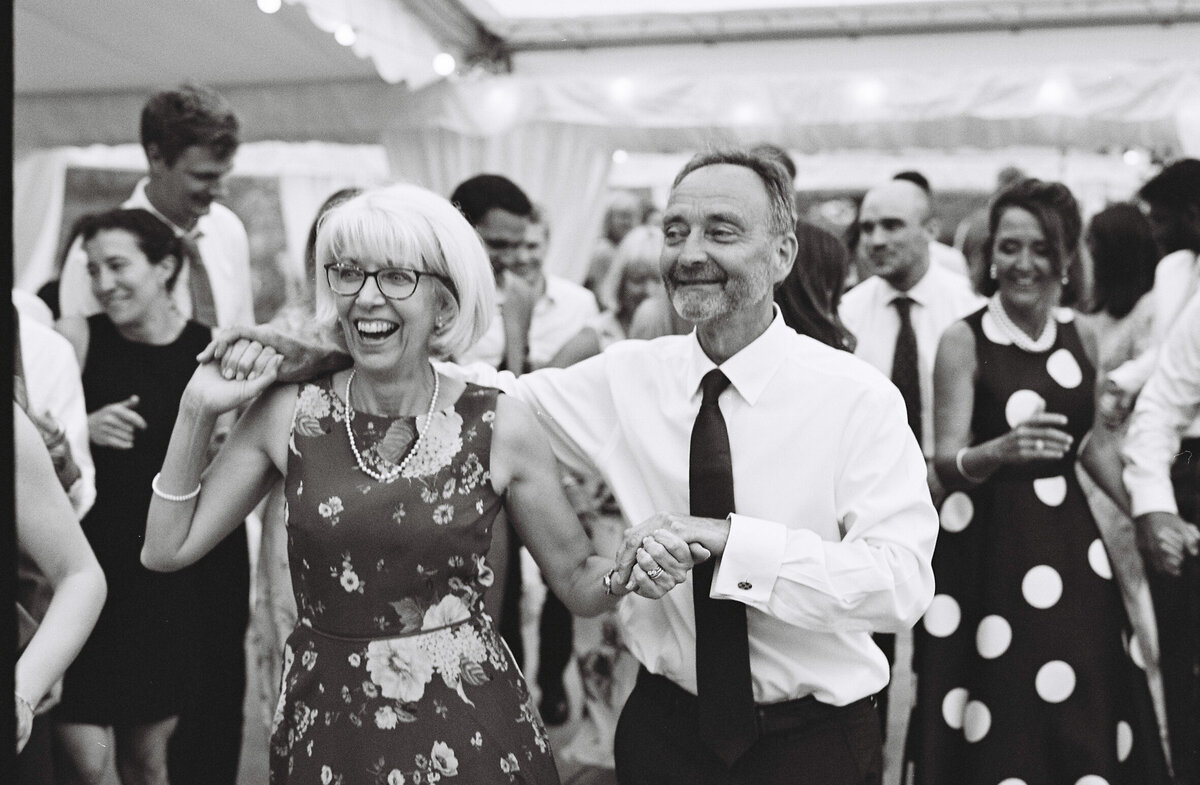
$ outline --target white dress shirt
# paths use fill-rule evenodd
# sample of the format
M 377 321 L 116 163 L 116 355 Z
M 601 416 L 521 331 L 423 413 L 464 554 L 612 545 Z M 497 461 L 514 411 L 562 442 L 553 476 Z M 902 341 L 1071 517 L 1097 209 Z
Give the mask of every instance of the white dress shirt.
M 546 276 L 546 289 L 535 303 L 531 317 L 528 340 L 528 361 L 533 368 L 543 367 L 562 346 L 600 312 L 593 294 L 584 287 L 557 276 Z M 457 358 L 463 364 L 480 362 L 498 368 L 504 356 L 505 344 L 504 324 L 498 301 L 495 314 L 488 329 L 478 342 Z
M 942 243 L 938 241 L 930 241 L 929 248 L 931 264 L 956 274 L 964 278 L 969 276 L 968 264 L 965 256 L 959 249 Z
M 908 426 L 903 401 L 896 387 L 861 360 L 791 331 L 776 308 L 774 320 L 765 333 L 720 366 L 732 383 L 718 401 L 729 430 L 736 508 L 726 549 L 717 566 L 710 596 L 742 602 L 747 610 L 753 691 L 757 703 L 772 703 L 811 695 L 828 704 L 844 705 L 879 691 L 889 680 L 888 662 L 870 637 L 873 631 L 895 632 L 913 626 L 933 596 L 932 554 L 939 524 L 927 490 L 925 465 Z M 700 404 L 700 378 L 714 367 L 693 333 L 647 341 L 624 341 L 570 368 L 540 370 L 516 379 L 500 373 L 499 384 L 534 406 L 545 425 L 558 458 L 579 475 L 598 475 L 609 485 L 628 521 L 639 523 L 660 511 L 689 512 L 689 438 Z M 630 595 L 619 606 L 627 645 L 646 668 L 695 693 L 695 625 L 690 577 L 658 601 Z
M 857 339 L 855 354 L 890 378 L 896 341 L 900 325 L 899 314 L 892 302 L 897 297 L 906 296 L 913 300 L 910 317 L 917 343 L 922 416 L 922 448 L 927 459 L 934 455 L 933 370 L 939 340 L 948 326 L 982 307 L 985 300 L 974 292 L 966 278 L 931 263 L 925 275 L 908 292 L 901 292 L 879 276 L 872 276 L 843 295 L 838 315 Z
M 1150 294 L 1154 310 L 1151 348 L 1109 373 L 1107 378 L 1125 391 L 1136 394 L 1141 389 L 1154 371 L 1159 348 L 1176 323 L 1179 314 L 1195 293 L 1200 290 L 1200 258 L 1192 250 L 1180 250 L 1165 256 L 1156 266 L 1154 284 Z M 1185 434 L 1192 437 L 1200 436 L 1200 417 L 1189 424 Z
M 1179 449 L 1181 437 L 1200 414 L 1200 293 L 1195 293 L 1184 309 L 1160 350 L 1156 369 L 1142 389 L 1131 417 L 1123 449 L 1125 464 L 1123 479 L 1131 497 L 1131 511 L 1134 516 L 1157 511 L 1178 513 L 1170 475 L 1171 464 Z
M 80 477 L 67 491 L 76 515 L 81 519 L 90 509 L 96 497 L 94 463 L 90 453 L 88 422 L 80 369 L 72 346 L 62 335 L 38 322 L 20 314 L 20 349 L 30 407 L 37 414 L 49 413 L 62 429 L 70 446 L 72 458 L 80 471 Z
M 253 298 L 247 233 L 241 220 L 225 206 L 214 202 L 208 213 L 200 217 L 191 234 L 197 245 L 209 276 L 219 327 L 254 324 Z M 103 310 L 92 293 L 90 278 L 87 273 L 87 258 L 77 238 L 67 255 L 60 278 L 60 308 L 63 315 L 89 316 Z M 143 179 L 137 185 L 131 197 L 120 206 L 127 209 L 142 208 L 156 215 L 175 231 L 178 236 L 189 234 L 158 212 L 146 197 L 145 188 L 149 179 Z M 172 293 L 175 304 L 186 318 L 192 315 L 189 269 L 185 265 L 176 281 Z

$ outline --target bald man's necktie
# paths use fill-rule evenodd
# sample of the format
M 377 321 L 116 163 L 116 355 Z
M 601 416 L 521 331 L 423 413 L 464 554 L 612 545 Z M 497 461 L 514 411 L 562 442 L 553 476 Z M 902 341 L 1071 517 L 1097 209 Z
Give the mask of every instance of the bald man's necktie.
M 179 240 L 189 271 L 189 283 L 192 305 L 192 319 L 210 327 L 217 327 L 217 316 L 215 302 L 209 277 L 195 237 L 191 235 L 180 235 Z
M 736 601 L 712 599 L 709 595 L 715 566 L 713 558 L 693 569 L 693 589 L 696 623 L 696 661 L 699 725 L 701 740 L 728 764 L 732 765 L 757 739 L 756 711 L 751 683 L 746 608 Z M 719 369 L 713 369 L 701 380 L 702 402 L 692 431 L 689 469 L 690 511 L 693 516 L 724 518 L 734 511 L 733 480 L 728 432 L 718 404 L 719 395 L 731 383 Z
M 919 444 L 923 442 L 921 396 L 919 373 L 917 341 L 910 316 L 911 307 L 914 302 L 910 297 L 896 297 L 892 302 L 898 313 L 900 324 L 894 351 L 891 379 L 901 393 L 906 407 L 909 425 Z

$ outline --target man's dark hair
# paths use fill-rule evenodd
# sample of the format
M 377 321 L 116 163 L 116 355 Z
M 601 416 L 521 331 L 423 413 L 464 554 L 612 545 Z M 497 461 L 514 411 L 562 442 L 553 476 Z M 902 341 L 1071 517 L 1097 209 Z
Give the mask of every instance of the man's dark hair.
M 1138 300 L 1152 288 L 1159 255 L 1148 220 L 1137 206 L 1129 203 L 1116 203 L 1094 215 L 1086 233 L 1091 251 L 1094 277 L 1092 299 L 1092 312 L 1105 312 L 1115 319 L 1123 318 L 1132 311 Z
M 697 154 L 679 172 L 672 185 L 672 191 L 691 173 L 703 167 L 725 164 L 748 168 L 759 177 L 766 189 L 769 201 L 770 228 L 774 233 L 785 234 L 793 232 L 796 220 L 795 200 L 792 184 L 783 165 L 773 159 L 760 156 L 746 150 L 735 149 L 731 150 L 719 150 Z
M 759 143 L 750 148 L 749 152 L 755 155 L 773 160 L 782 165 L 787 172 L 793 184 L 797 174 L 797 169 L 794 161 L 790 155 L 781 147 L 770 143 Z
M 1200 160 L 1188 158 L 1176 161 L 1168 165 L 1157 175 L 1142 186 L 1138 193 L 1139 197 L 1149 203 L 1174 208 L 1180 208 L 1190 205 L 1200 206 Z
M 509 179 L 500 175 L 492 174 L 481 174 L 470 178 L 458 185 L 451 195 L 450 200 L 460 211 L 473 227 L 482 223 L 489 210 L 498 209 L 522 217 L 529 217 L 533 211 L 533 205 L 523 190 Z
M 907 181 L 917 186 L 925 193 L 927 197 L 932 198 L 932 189 L 928 178 L 918 171 L 912 170 L 907 170 L 896 173 L 892 178 L 895 181 Z
M 141 116 L 140 129 L 141 145 L 148 151 L 152 144 L 168 166 L 173 166 L 185 149 L 192 146 L 207 147 L 218 159 L 226 159 L 235 152 L 239 144 L 239 122 L 232 108 L 220 94 L 206 87 L 192 84 L 186 84 L 177 88 L 156 93 L 144 105 Z
M 168 291 L 172 290 L 180 272 L 183 263 L 180 242 L 174 231 L 160 219 L 148 211 L 140 208 L 128 209 L 120 208 L 83 216 L 74 225 L 75 230 L 83 243 L 90 241 L 101 231 L 114 230 L 126 231 L 134 237 L 138 246 L 151 264 L 159 264 L 168 256 L 175 256 L 177 263 L 174 272 L 166 283 Z

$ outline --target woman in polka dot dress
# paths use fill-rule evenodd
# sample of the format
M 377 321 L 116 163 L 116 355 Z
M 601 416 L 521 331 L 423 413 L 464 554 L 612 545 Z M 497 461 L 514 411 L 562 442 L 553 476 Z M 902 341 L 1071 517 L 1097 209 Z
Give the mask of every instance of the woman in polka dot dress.
M 1137 640 L 1130 638 L 1126 617 L 1105 549 L 1073 471 L 1077 446 L 1094 419 L 1094 338 L 1060 306 L 1078 245 L 1081 221 L 1075 200 L 1062 184 L 1026 180 L 1005 191 L 992 205 L 989 226 L 990 278 L 996 292 L 985 308 L 950 327 L 941 340 L 935 369 L 936 469 L 950 493 L 941 510 L 942 530 L 933 561 L 938 591 L 915 635 L 918 695 L 908 753 L 919 785 L 1107 785 L 1160 782 L 1165 775 Z

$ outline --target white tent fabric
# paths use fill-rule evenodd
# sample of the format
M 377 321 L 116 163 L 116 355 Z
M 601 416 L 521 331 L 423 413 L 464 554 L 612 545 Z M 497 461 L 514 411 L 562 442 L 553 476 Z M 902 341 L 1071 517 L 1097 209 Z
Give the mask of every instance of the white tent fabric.
M 300 275 L 299 266 L 311 220 L 326 197 L 339 188 L 352 185 L 368 186 L 389 180 L 388 162 L 382 148 L 376 145 L 292 144 L 267 142 L 244 144 L 238 151 L 234 174 L 278 177 L 286 246 L 286 258 L 296 263 L 295 275 Z M 32 291 L 55 276 L 54 268 L 62 220 L 65 174 L 71 167 L 144 171 L 146 162 L 140 145 L 127 144 L 114 146 L 97 145 L 85 148 L 55 148 L 28 155 L 14 165 L 14 284 L 19 288 Z

